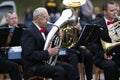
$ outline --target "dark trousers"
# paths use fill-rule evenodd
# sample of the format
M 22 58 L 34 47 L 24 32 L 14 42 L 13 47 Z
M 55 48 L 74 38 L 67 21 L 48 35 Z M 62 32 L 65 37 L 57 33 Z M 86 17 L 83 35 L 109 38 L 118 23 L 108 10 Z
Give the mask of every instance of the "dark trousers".
M 79 49 L 79 50 L 72 48 L 73 49 L 68 49 L 67 53 L 68 55 L 68 57 L 66 59 L 68 63 L 72 64 L 75 70 L 75 74 L 76 80 L 80 80 L 78 78 L 80 74 L 79 73 L 78 64 L 79 62 L 83 62 L 85 67 L 86 76 L 87 80 L 91 80 L 92 79 L 93 71 L 93 56 L 91 52 L 90 54 L 90 52 L 83 49 Z
M 68 56 L 66 60 L 66 62 L 70 64 L 74 67 L 75 71 L 75 78 L 76 80 L 80 77 L 79 74 L 80 76 L 79 71 L 78 64 L 79 62 L 76 54 L 74 53 L 68 52 Z
M 93 76 L 93 56 L 91 52 L 90 54 L 90 52 L 85 50 L 81 50 L 79 54 L 77 54 L 78 56 L 79 62 L 83 62 L 85 67 L 85 71 L 87 80 L 91 80 Z
M 52 66 L 48 64 L 40 64 L 36 66 L 35 65 L 35 69 L 34 67 L 35 71 L 33 70 L 34 71 L 33 73 L 31 68 L 31 72 L 30 70 L 28 73 L 25 73 L 32 76 L 39 76 L 47 78 L 52 78 L 54 80 L 75 80 L 74 73 L 75 75 L 74 70 L 74 69 L 72 65 L 65 63 L 58 63 L 54 66 Z M 27 79 L 31 76 L 28 77 L 27 75 L 23 77 L 26 77 L 23 79 L 27 80 L 29 80 Z
M 75 73 L 75 80 L 78 80 L 80 78 L 79 74 L 80 76 L 79 71 L 78 64 L 79 62 L 77 56 L 73 50 L 72 52 L 69 48 L 67 51 L 67 55 L 66 56 L 64 55 L 60 57 L 59 55 L 59 60 L 66 62 L 70 64 L 74 67 Z
M 1 61 L 0 64 L 0 73 L 9 73 L 11 80 L 22 80 L 22 78 L 20 74 L 19 69 L 17 64 L 11 61 Z
M 119 80 L 118 73 L 117 68 L 118 70 L 116 63 L 112 60 L 98 60 L 100 59 L 96 60 L 96 61 L 95 65 L 100 68 L 104 70 L 104 72 L 105 80 Z

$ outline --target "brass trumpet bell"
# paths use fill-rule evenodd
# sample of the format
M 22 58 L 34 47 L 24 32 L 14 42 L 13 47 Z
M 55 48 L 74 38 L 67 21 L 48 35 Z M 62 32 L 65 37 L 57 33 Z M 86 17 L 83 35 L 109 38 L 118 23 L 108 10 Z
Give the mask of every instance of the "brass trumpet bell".
M 101 43 L 103 48 L 106 54 L 107 53 L 111 51 L 111 50 L 119 45 L 120 45 L 120 42 L 111 43 L 101 40 Z
M 63 0 L 63 4 L 66 6 L 71 7 L 77 7 L 81 6 L 86 3 L 86 0 Z

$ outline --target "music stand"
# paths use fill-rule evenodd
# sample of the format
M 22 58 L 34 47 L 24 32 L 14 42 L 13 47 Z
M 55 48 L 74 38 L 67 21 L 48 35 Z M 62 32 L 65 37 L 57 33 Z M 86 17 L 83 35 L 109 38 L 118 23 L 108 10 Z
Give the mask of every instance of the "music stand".
M 7 44 L 7 40 L 10 28 L 3 27 L 1 28 L 0 29 L 0 47 L 6 47 L 7 46 L 6 42 Z
M 14 31 L 13 31 L 11 40 L 9 44 L 7 45 L 11 47 L 16 47 L 16 46 L 19 47 L 21 42 L 20 43 L 21 39 L 22 33 L 24 29 L 22 28 L 14 28 Z M 19 50 L 15 51 L 17 50 L 13 51 L 12 52 L 12 48 L 10 48 L 8 52 L 8 60 L 16 62 L 20 64 L 21 64 L 21 51 L 17 51 Z M 16 48 L 14 48 L 14 49 L 15 49 Z M 17 48 L 17 49 L 18 49 L 19 48 Z M 10 52 L 10 50 L 11 50 L 11 51 Z
M 95 42 L 100 36 L 101 31 L 103 30 L 102 26 L 96 25 L 86 25 L 83 29 L 80 36 L 79 37 L 77 44 L 77 45 L 81 46 L 79 45 L 84 45 Z
M 15 30 L 14 30 L 12 38 L 10 44 L 7 45 L 9 46 L 20 46 L 20 42 L 23 30 L 22 28 L 15 28 Z

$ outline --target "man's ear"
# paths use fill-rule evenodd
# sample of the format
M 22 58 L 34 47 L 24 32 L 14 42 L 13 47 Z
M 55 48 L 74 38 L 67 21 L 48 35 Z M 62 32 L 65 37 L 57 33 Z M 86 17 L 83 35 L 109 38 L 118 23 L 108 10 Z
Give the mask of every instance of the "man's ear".
M 103 14 L 106 15 L 106 11 L 104 9 Z
M 8 22 L 8 19 L 6 19 L 6 22 Z

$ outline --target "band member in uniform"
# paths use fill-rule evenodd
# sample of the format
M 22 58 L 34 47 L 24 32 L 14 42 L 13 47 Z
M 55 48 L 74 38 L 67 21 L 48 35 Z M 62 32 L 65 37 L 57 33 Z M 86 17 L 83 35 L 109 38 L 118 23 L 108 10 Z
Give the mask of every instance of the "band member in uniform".
M 109 2 L 105 2 L 102 7 L 103 12 L 104 16 L 100 19 L 99 19 L 92 23 L 95 24 L 103 26 L 103 29 L 100 35 L 100 38 L 97 42 L 98 43 L 93 44 L 92 51 L 92 52 L 96 54 L 95 59 L 95 65 L 100 68 L 104 70 L 104 72 L 105 80 L 119 80 L 118 75 L 118 67 L 120 67 L 120 48 L 119 46 L 115 48 L 111 51 L 107 53 L 104 52 L 106 51 L 104 51 L 102 46 L 101 43 L 100 39 L 101 39 L 104 41 L 109 42 L 115 42 L 111 36 L 110 38 L 109 30 L 110 32 L 109 28 L 110 30 L 109 26 L 110 27 L 109 25 L 113 24 L 115 22 L 114 19 L 116 18 L 117 10 L 116 2 L 114 1 L 107 1 Z
M 22 49 L 22 59 L 24 71 L 24 79 L 27 80 L 31 77 L 34 76 L 48 77 L 53 79 L 56 80 L 75 80 L 74 74 L 74 69 L 72 65 L 67 63 L 58 63 L 54 66 L 50 66 L 52 65 L 46 63 L 46 61 L 48 61 L 50 57 L 57 54 L 59 50 L 59 48 L 55 47 L 51 47 L 51 44 L 47 50 L 43 50 L 46 38 L 47 33 L 45 29 L 47 28 L 47 24 L 49 17 L 48 13 L 46 9 L 47 8 L 40 7 L 36 9 L 35 9 L 33 13 L 33 22 L 23 33 L 21 41 Z
M 11 80 L 22 80 L 22 76 L 21 78 L 20 72 L 18 66 L 15 62 L 10 61 L 7 59 L 7 55 L 5 54 L 4 53 L 4 48 L 0 49 L 0 73 L 9 73 L 10 75 Z M 12 11 L 9 11 L 7 15 L 7 24 L 0 26 L 1 27 L 7 27 L 17 25 L 18 19 L 18 18 L 16 13 Z
M 7 18 L 6 18 L 6 21 L 7 23 L 6 23 L 2 25 L 0 27 L 7 27 L 7 28 L 10 28 L 9 34 L 12 34 L 13 36 L 15 28 L 21 28 L 22 29 L 22 28 L 26 28 L 26 26 L 25 25 L 18 22 L 18 15 L 16 14 L 16 12 L 13 11 L 12 10 L 8 11 L 8 13 L 7 13 Z M 12 54 L 10 54 L 10 53 L 20 52 L 18 54 L 20 54 L 21 55 L 21 51 L 22 51 L 21 46 L 14 46 L 14 47 L 12 46 L 12 47 L 10 47 L 7 50 L 8 55 L 12 55 Z M 11 58 L 10 56 L 8 56 L 8 58 L 11 61 L 17 62 L 18 64 L 21 64 L 21 59 L 17 59 L 17 58 L 15 58 L 15 56 Z M 8 38 L 8 44 L 11 42 L 12 36 L 11 36 Z M 9 53 L 9 52 L 11 52 Z M 12 58 L 14 58 L 12 59 Z M 20 56 L 19 56 L 20 57 Z M 10 58 L 10 59 L 9 58 Z
M 75 19 L 68 21 L 70 22 L 60 28 L 60 33 L 62 37 L 62 43 L 61 47 L 62 49 L 66 49 L 67 55 L 67 57 L 63 58 L 62 59 L 68 63 L 72 64 L 74 67 L 76 72 L 75 72 L 77 80 L 79 80 L 79 75 L 80 75 L 78 67 L 78 63 L 81 62 L 83 62 L 85 66 L 85 71 L 87 80 L 91 80 L 92 78 L 93 61 L 93 56 L 90 52 L 83 49 L 82 48 L 78 50 L 79 49 L 77 48 L 81 46 L 74 47 L 76 45 L 73 45 L 77 42 L 80 32 L 80 30 L 83 28 L 80 26 L 78 15 L 77 17 L 78 12 L 77 9 L 78 11 L 77 7 L 74 11 L 75 14 L 74 15 Z M 68 2 L 70 1 L 66 2 L 66 3 L 70 3 Z M 78 58 L 75 57 L 77 56 Z M 82 3 L 81 1 L 80 3 Z M 65 7 L 64 9 L 66 9 Z M 74 1 L 73 2 L 74 4 Z

